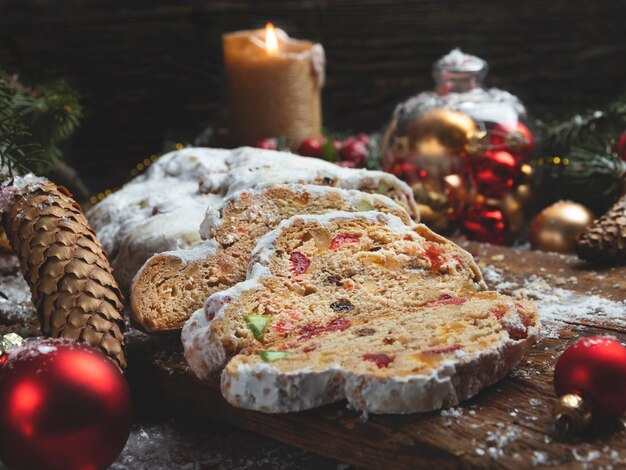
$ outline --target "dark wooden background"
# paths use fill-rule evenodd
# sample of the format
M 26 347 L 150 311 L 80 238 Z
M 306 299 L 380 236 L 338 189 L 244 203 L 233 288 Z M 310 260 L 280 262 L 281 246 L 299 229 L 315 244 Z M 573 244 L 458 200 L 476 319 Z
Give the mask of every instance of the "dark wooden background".
M 28 78 L 66 77 L 81 92 L 85 109 L 84 123 L 65 152 L 95 191 L 121 183 L 137 161 L 161 150 L 165 139 L 193 136 L 206 126 L 225 121 L 220 37 L 223 32 L 261 26 L 270 19 L 295 37 L 314 39 L 325 45 L 328 61 L 328 82 L 323 94 L 325 125 L 331 130 L 373 130 L 384 126 L 396 102 L 416 92 L 432 88 L 431 63 L 456 45 L 487 60 L 491 68 L 488 84 L 508 89 L 521 96 L 538 117 L 571 109 L 600 105 L 624 89 L 626 81 L 626 3 L 622 0 L 519 0 L 515 1 L 407 0 L 174 1 L 154 0 L 0 0 L 0 66 Z

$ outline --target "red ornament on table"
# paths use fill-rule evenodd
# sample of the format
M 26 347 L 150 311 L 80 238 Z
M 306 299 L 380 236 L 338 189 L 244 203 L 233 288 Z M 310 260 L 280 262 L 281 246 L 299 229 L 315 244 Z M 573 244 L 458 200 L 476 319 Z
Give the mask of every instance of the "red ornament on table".
M 0 459 L 11 468 L 81 469 L 105 469 L 112 463 L 122 450 L 128 437 L 132 420 L 130 392 L 124 376 L 110 359 L 94 349 L 73 341 L 56 339 L 46 339 L 31 342 L 22 347 L 11 349 L 8 358 L 0 370 Z
M 472 240 L 500 245 L 505 244 L 509 235 L 508 225 L 503 213 L 499 208 L 484 204 L 478 204 L 471 207 L 460 216 L 460 225 L 463 233 Z
M 616 419 L 622 416 L 626 410 L 626 348 L 613 337 L 589 337 L 577 341 L 568 347 L 558 359 L 554 373 L 554 385 L 556 393 L 560 398 L 555 407 L 557 432 L 565 436 L 574 433 L 585 427 L 592 417 L 604 419 Z
M 485 152 L 483 156 L 472 159 L 472 169 L 476 185 L 478 192 L 490 198 L 500 198 L 510 191 L 514 184 L 514 180 L 519 172 L 519 168 L 515 159 L 511 153 L 503 150 L 490 150 Z

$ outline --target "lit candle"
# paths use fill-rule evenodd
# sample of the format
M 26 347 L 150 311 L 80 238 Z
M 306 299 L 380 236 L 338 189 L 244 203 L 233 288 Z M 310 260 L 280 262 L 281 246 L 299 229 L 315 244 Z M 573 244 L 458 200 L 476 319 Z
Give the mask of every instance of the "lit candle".
M 321 110 L 320 93 L 324 80 L 325 59 L 324 50 L 320 44 L 289 38 L 285 32 L 268 23 L 265 29 L 228 33 L 223 36 L 224 59 L 228 82 L 231 130 L 240 144 L 251 144 L 263 138 L 285 136 L 289 147 L 296 147 L 303 139 L 321 136 Z

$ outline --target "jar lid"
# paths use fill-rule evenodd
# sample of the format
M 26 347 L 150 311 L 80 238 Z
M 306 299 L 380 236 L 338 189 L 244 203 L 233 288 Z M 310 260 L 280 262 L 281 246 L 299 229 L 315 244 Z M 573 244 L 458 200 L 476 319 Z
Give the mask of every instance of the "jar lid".
M 488 70 L 487 62 L 480 58 L 463 52 L 457 48 L 451 51 L 436 62 L 433 67 L 433 76 L 439 88 L 444 84 L 447 84 L 446 91 L 465 91 L 474 87 L 479 86 L 486 75 Z

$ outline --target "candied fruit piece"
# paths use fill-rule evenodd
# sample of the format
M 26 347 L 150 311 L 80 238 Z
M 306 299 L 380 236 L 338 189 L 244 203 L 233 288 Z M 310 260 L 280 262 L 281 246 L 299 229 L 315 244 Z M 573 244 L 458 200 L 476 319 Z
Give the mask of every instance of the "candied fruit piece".
M 287 351 L 275 351 L 265 350 L 259 352 L 259 355 L 262 360 L 269 363 L 277 361 L 286 357 L 290 353 Z
M 339 249 L 342 245 L 351 244 L 359 243 L 360 239 L 360 235 L 347 233 L 342 233 L 335 236 L 332 240 L 330 245 L 330 249 L 333 250 Z
M 322 326 L 304 325 L 298 332 L 300 335 L 299 339 L 300 341 L 312 338 L 319 335 L 329 332 L 339 331 L 343 331 L 347 329 L 351 326 L 351 322 L 344 318 L 339 317 L 332 320 L 326 326 Z
M 458 344 L 454 344 L 454 345 L 438 348 L 430 349 L 422 351 L 423 354 L 445 354 L 457 351 L 458 350 L 462 349 L 462 345 Z
M 361 356 L 363 360 L 374 362 L 378 368 L 387 368 L 394 359 L 394 357 L 389 355 L 380 353 L 381 354 L 372 354 L 368 353 Z
M 270 322 L 270 318 L 268 316 L 256 314 L 252 313 L 244 316 L 244 320 L 256 339 L 262 340 Z
M 299 252 L 292 252 L 290 256 L 290 261 L 292 265 L 291 271 L 295 274 L 304 274 L 307 270 L 310 264 L 310 260 L 303 254 Z

